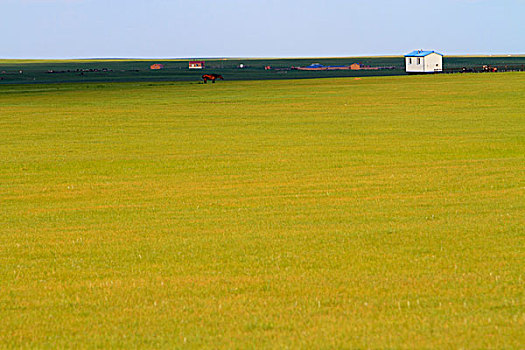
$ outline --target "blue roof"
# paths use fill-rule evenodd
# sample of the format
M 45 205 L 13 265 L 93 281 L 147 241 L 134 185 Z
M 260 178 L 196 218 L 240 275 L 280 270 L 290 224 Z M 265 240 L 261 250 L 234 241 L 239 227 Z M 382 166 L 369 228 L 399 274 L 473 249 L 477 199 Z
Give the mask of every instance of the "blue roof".
M 405 55 L 405 57 L 424 57 L 433 53 L 443 56 L 444 55 L 435 51 L 427 51 L 415 50 L 417 51 L 410 52 L 410 53 Z

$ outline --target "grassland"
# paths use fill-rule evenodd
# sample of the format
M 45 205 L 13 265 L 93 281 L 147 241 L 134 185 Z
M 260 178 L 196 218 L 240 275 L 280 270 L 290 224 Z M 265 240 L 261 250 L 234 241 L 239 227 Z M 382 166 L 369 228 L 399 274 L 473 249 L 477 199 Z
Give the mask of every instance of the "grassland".
M 525 74 L 519 73 L 275 81 L 226 81 L 215 84 L 167 83 L 0 85 L 0 348 L 152 348 L 464 348 L 523 349 L 525 345 L 524 219 L 525 205 Z
M 147 60 L 129 59 L 69 60 L 0 60 L 0 84 L 22 84 L 93 82 L 150 82 L 199 81 L 204 71 L 188 69 L 188 60 L 176 59 Z M 312 58 L 250 59 L 206 59 L 206 68 L 204 72 L 221 74 L 228 80 L 274 80 L 316 78 L 350 77 L 391 76 L 406 75 L 403 56 L 380 56 L 374 57 Z M 478 70 L 484 65 L 496 66 L 503 70 L 510 66 L 518 69 L 525 70 L 525 56 L 516 56 L 465 57 L 457 56 L 446 56 L 444 62 L 444 69 L 451 70 L 467 67 Z M 327 65 L 349 65 L 357 62 L 374 67 L 394 67 L 394 69 L 372 70 L 306 71 L 290 70 L 291 67 L 307 66 L 315 62 Z M 165 68 L 161 70 L 150 70 L 150 65 L 156 63 L 164 63 Z M 246 68 L 238 69 L 241 62 Z M 272 70 L 265 70 L 265 66 L 271 66 Z

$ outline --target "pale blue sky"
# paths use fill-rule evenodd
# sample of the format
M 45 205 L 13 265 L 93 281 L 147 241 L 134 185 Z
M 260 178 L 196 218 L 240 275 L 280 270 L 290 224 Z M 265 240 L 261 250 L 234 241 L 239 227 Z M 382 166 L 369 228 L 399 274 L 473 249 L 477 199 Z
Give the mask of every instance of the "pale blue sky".
M 1 35 L 0 58 L 78 58 L 101 57 L 165 58 L 188 57 L 301 57 L 404 54 L 415 49 L 437 50 L 446 54 L 480 54 L 525 53 L 525 0 L 368 0 L 253 0 L 249 1 L 233 0 L 147 0 L 0 0 L 0 31 Z

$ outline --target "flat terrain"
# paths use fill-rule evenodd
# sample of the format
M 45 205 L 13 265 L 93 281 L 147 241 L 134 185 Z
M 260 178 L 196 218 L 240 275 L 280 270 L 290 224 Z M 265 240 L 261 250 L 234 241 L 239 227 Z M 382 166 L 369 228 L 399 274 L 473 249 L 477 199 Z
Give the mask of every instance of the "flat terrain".
M 99 83 L 95 84 L 0 85 L 0 348 L 321 348 L 525 348 L 525 73 L 478 74 L 263 81 L 227 81 L 206 85 L 194 83 Z
M 340 77 L 360 77 L 405 75 L 405 65 L 403 56 L 373 57 L 313 58 L 261 59 L 205 59 L 205 70 L 188 70 L 189 59 L 153 60 L 115 59 L 69 60 L 0 60 L 0 84 L 17 84 L 89 82 L 122 82 L 199 81 L 203 73 L 220 73 L 228 80 L 273 80 Z M 525 56 L 516 55 L 512 56 L 470 56 L 466 57 L 456 56 L 444 56 L 444 67 L 447 71 L 460 69 L 464 67 L 478 71 L 485 65 L 498 67 L 500 71 L 513 70 L 525 71 Z M 374 70 L 302 71 L 291 70 L 291 67 L 304 67 L 314 63 L 320 63 L 326 66 L 348 66 L 354 62 L 373 67 L 388 67 L 394 69 Z M 161 70 L 151 70 L 150 65 L 160 62 L 165 67 Z M 272 70 L 264 70 L 269 65 Z M 241 63 L 246 68 L 240 69 Z

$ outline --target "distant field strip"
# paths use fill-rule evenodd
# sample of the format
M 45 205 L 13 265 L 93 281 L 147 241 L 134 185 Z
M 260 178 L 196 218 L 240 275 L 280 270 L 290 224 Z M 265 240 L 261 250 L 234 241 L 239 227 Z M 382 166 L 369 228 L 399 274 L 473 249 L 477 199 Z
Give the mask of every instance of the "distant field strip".
M 349 77 L 391 76 L 406 75 L 404 58 L 399 56 L 311 58 L 215 58 L 205 59 L 205 69 L 189 69 L 189 59 L 116 59 L 70 60 L 0 60 L 0 84 L 20 84 L 114 82 L 161 82 L 200 81 L 202 73 L 214 73 L 223 75 L 226 80 L 284 80 L 322 78 Z M 483 65 L 498 67 L 500 71 L 525 71 L 525 56 L 512 55 L 510 56 L 445 56 L 444 69 L 448 72 L 458 72 L 464 68 L 481 72 Z M 327 66 L 349 66 L 355 62 L 375 69 L 346 70 L 302 71 L 292 69 L 292 67 L 305 67 L 317 63 Z M 163 69 L 150 70 L 152 64 L 163 64 Z
M 215 84 L 179 83 L 101 83 L 0 86 L 0 348 L 311 348 L 525 349 L 525 73 L 484 74 L 259 81 L 221 81 Z

